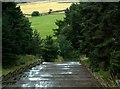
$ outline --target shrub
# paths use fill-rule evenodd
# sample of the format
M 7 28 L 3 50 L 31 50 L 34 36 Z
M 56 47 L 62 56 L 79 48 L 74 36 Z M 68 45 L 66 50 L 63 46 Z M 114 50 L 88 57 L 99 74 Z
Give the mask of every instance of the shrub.
M 56 60 L 54 59 L 57 59 L 59 52 L 57 43 L 55 43 L 55 42 L 51 36 L 46 36 L 46 39 L 43 40 L 42 49 L 42 57 L 44 60 L 44 61 L 48 62 L 52 62 Z
M 112 72 L 116 75 L 118 74 L 119 76 L 120 72 L 119 69 L 120 71 L 120 60 L 119 62 L 120 56 L 120 51 L 115 51 L 111 53 L 111 54 L 110 67 Z
M 39 11 L 33 11 L 32 14 L 32 16 L 40 16 L 40 15 Z
M 52 10 L 53 9 L 49 9 L 48 15 L 49 14 L 51 14 Z

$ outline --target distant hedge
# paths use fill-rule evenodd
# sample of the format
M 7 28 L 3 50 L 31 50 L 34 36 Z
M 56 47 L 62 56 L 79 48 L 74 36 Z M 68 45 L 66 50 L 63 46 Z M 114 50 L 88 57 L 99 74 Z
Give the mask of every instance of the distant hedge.
M 40 16 L 40 15 L 39 11 L 33 11 L 31 15 L 32 16 Z

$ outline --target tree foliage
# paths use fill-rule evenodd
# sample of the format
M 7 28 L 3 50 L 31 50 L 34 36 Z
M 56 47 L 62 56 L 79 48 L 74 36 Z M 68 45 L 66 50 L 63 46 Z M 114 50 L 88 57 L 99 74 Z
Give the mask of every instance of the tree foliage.
M 68 40 L 66 40 L 66 38 L 64 36 L 60 35 L 58 39 L 59 46 L 60 52 L 60 56 L 64 58 L 70 58 L 74 55 L 72 55 L 73 48 Z
M 23 14 L 20 9 L 20 7 L 16 6 L 16 3 L 12 2 L 3 2 L 2 5 L 2 47 L 3 45 L 2 50 L 3 67 L 5 67 L 7 65 L 12 65 L 16 60 L 16 56 L 19 55 L 30 54 L 34 54 L 38 53 L 38 50 L 35 50 L 31 51 L 31 49 L 36 48 L 38 47 L 39 50 L 39 46 L 39 38 L 37 33 L 35 31 L 33 34 L 33 31 L 31 27 L 31 23 L 29 22 L 28 18 L 26 18 Z
M 51 36 L 46 36 L 46 39 L 43 40 L 42 47 L 42 58 L 45 59 L 43 60 L 48 62 L 51 61 L 53 62 L 57 57 L 59 52 L 58 47 L 58 46 L 54 41 Z
M 39 11 L 33 11 L 31 15 L 34 16 L 40 16 L 40 15 Z
M 58 29 L 54 29 L 55 35 L 58 39 L 60 35 L 63 35 L 71 44 L 73 48 L 80 51 L 80 54 L 86 55 L 90 59 L 92 67 L 92 68 L 94 71 L 98 71 L 101 64 L 104 70 L 112 70 L 116 72 L 117 74 L 120 70 L 120 65 L 119 67 L 120 59 L 119 61 L 120 43 L 120 34 L 119 36 L 120 30 L 120 7 L 120 3 L 107 3 L 103 2 L 105 3 L 85 3 L 73 4 L 69 7 L 71 8 L 66 9 L 65 14 L 66 17 L 65 17 L 63 21 L 57 21 L 56 24 L 58 27 Z

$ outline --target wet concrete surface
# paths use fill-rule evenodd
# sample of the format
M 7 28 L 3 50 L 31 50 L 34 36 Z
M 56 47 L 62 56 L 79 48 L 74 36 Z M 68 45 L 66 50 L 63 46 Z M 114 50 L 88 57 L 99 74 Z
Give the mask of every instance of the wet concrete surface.
M 49 88 L 51 89 L 55 87 L 98 87 L 99 85 L 98 83 L 86 68 L 78 62 L 63 62 L 59 63 L 49 62 L 43 62 L 42 64 L 38 65 L 37 66 L 32 68 L 25 72 L 24 73 L 20 79 L 19 81 L 18 81 L 14 84 L 7 86 L 8 87 L 12 87 L 12 89 L 16 88 L 14 87 L 19 87 L 23 88 L 23 89 L 27 87 L 31 87 L 35 89 L 49 89 Z

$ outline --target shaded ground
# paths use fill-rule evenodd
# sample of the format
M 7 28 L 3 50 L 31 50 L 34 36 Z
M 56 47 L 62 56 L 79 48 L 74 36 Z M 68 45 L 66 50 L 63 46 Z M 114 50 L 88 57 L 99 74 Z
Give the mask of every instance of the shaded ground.
M 23 88 L 23 89 L 27 87 L 33 87 L 31 88 L 33 89 L 52 89 L 56 87 L 57 87 L 56 89 L 60 88 L 61 87 L 67 88 L 68 87 L 98 87 L 99 85 L 98 83 L 85 67 L 83 66 L 78 62 L 64 62 L 60 63 L 46 62 L 41 63 L 43 64 L 38 65 L 27 71 L 23 74 L 19 81 L 12 85 L 7 86 L 10 87 L 13 89 L 19 89 L 15 87 L 18 87 Z M 28 89 L 30 88 L 27 88 Z

